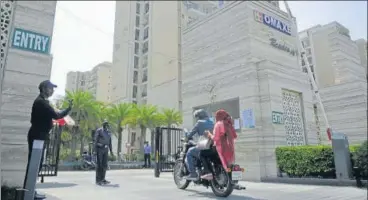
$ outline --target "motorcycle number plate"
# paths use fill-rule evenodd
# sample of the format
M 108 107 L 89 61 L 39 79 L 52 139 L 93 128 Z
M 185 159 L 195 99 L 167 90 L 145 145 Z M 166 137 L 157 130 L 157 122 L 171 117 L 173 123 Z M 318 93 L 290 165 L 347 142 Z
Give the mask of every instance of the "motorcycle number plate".
M 232 174 L 232 180 L 242 180 L 242 172 L 240 171 L 233 171 Z

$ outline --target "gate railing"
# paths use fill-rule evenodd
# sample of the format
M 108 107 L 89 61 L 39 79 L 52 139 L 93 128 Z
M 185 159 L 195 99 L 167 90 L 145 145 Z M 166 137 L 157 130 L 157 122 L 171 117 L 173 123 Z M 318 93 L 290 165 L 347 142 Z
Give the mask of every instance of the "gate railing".
M 178 128 L 166 127 L 157 127 L 155 131 L 155 177 L 159 177 L 160 173 L 163 172 L 173 172 L 173 168 L 175 164 L 178 148 L 182 145 L 181 140 L 183 136 L 183 130 Z
M 59 160 L 60 147 L 61 143 L 61 135 L 63 127 L 55 125 L 50 132 L 49 139 L 45 141 L 44 161 L 43 161 L 41 170 L 38 175 L 41 179 L 41 183 L 45 182 L 44 181 L 44 177 L 49 176 L 57 176 Z

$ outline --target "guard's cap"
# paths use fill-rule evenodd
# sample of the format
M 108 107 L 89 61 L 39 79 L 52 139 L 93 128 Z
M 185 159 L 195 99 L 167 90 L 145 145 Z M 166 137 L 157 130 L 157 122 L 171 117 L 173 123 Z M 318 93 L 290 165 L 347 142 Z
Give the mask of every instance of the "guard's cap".
M 57 88 L 57 85 L 53 84 L 50 80 L 46 80 L 44 81 L 43 81 L 40 83 L 38 88 L 41 90 L 43 88 L 48 87 Z

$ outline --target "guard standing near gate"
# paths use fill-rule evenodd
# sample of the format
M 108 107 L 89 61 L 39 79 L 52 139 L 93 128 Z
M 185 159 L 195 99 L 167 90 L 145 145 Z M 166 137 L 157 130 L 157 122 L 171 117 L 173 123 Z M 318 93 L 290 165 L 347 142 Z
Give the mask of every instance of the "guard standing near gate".
M 60 112 L 56 112 L 53 107 L 49 104 L 48 98 L 52 96 L 54 92 L 54 90 L 57 86 L 49 81 L 50 80 L 45 80 L 39 84 L 39 89 L 40 93 L 34 102 L 32 106 L 31 117 L 31 126 L 29 130 L 27 138 L 28 142 L 28 160 L 24 182 L 24 189 L 26 186 L 27 176 L 29 168 L 30 161 L 32 153 L 33 144 L 34 140 L 44 140 L 44 141 L 49 139 L 49 133 L 53 125 L 52 119 L 56 119 L 54 120 L 60 119 L 66 116 L 70 111 L 72 107 L 72 100 L 69 100 L 69 104 L 68 108 Z M 44 153 L 42 153 L 40 163 L 39 172 L 42 168 L 42 166 Z M 40 199 L 44 198 L 44 196 L 36 193 L 35 197 Z M 43 149 L 44 152 L 45 145 Z
M 96 176 L 96 184 L 99 185 L 109 184 L 110 182 L 105 179 L 106 171 L 108 167 L 108 150 L 110 150 L 110 153 L 113 157 L 111 138 L 111 133 L 109 129 L 109 123 L 105 120 L 103 123 L 101 128 L 97 129 L 94 138 L 94 153 L 95 153 L 97 157 Z

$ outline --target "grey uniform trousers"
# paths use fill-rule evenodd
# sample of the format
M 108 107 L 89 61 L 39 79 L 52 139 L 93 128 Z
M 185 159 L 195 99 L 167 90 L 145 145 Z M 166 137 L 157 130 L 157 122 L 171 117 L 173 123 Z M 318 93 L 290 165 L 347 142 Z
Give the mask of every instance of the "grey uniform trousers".
M 97 161 L 96 164 L 96 182 L 100 182 L 105 180 L 106 171 L 108 167 L 108 148 L 101 147 L 103 148 L 98 147 L 96 150 Z

